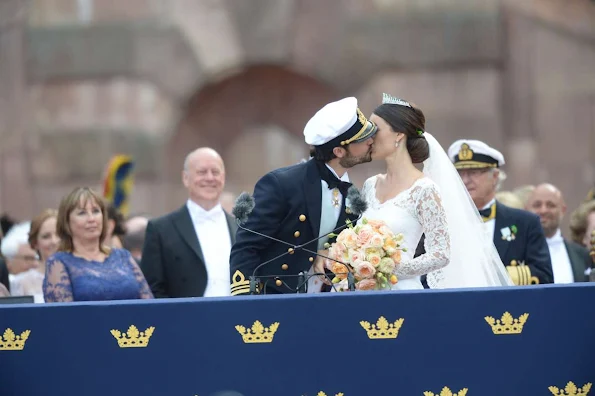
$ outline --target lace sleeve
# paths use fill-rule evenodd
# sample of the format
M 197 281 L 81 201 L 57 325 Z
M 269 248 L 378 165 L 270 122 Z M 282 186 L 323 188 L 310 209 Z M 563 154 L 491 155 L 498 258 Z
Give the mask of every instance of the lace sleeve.
M 450 255 L 450 242 L 446 214 L 442 205 L 441 196 L 435 185 L 431 184 L 427 186 L 421 186 L 415 189 L 413 194 L 417 194 L 415 206 L 418 218 L 425 235 L 425 253 L 416 258 L 398 265 L 395 272 L 397 276 L 404 276 L 409 277 L 420 276 L 440 269 L 444 267 L 449 263 Z M 413 249 L 416 247 L 407 247 Z
M 140 286 L 140 299 L 150 299 L 154 298 L 154 297 L 143 274 L 135 260 L 129 252 L 125 251 L 126 252 L 125 257 L 128 261 L 131 267 L 134 274 L 136 280 Z
M 43 293 L 45 302 L 69 302 L 74 301 L 70 277 L 63 263 L 52 256 L 46 262 L 46 270 L 43 285 Z

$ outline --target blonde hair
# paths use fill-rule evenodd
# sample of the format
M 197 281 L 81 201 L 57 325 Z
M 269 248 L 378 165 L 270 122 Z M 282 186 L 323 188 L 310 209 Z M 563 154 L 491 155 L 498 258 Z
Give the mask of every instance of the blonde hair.
M 31 221 L 30 229 L 28 239 L 29 244 L 31 248 L 37 251 L 37 241 L 42 225 L 50 218 L 58 216 L 58 212 L 54 209 L 45 209 Z
M 495 194 L 495 198 L 501 203 L 508 207 L 520 209 L 524 209 L 523 203 L 517 195 L 512 192 L 508 191 L 500 191 Z
M 111 249 L 103 244 L 107 233 L 107 213 L 105 204 L 102 198 L 95 191 L 88 187 L 78 187 L 62 199 L 58 210 L 57 223 L 57 234 L 61 241 L 58 250 L 72 253 L 74 248 L 73 243 L 73 238 L 69 223 L 70 216 L 73 211 L 80 207 L 81 201 L 84 205 L 90 200 L 97 204 L 101 210 L 103 219 L 101 233 L 98 244 L 101 252 L 108 255 Z
M 595 199 L 594 201 L 586 202 L 582 204 L 571 214 L 570 223 L 571 239 L 575 242 L 579 244 L 583 245 L 583 241 L 587 228 L 587 217 L 591 214 L 589 213 L 595 212 Z

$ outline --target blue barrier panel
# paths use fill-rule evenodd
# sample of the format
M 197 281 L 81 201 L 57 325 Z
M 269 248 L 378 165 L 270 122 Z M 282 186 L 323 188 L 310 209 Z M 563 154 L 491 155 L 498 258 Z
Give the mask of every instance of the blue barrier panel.
M 5 396 L 196 396 L 226 395 L 220 391 L 236 391 L 228 396 L 299 396 L 452 395 L 462 396 L 545 395 L 587 395 L 595 378 L 595 284 L 577 284 L 568 286 L 552 285 L 503 289 L 346 293 L 141 301 L 0 306 L 0 395 Z

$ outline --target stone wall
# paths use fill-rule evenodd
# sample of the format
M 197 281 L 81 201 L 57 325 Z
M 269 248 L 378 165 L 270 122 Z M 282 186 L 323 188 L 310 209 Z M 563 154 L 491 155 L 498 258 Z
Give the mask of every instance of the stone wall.
M 475 137 L 501 148 L 507 158 L 509 179 L 504 187 L 547 180 L 559 185 L 567 194 L 570 208 L 578 203 L 594 180 L 595 124 L 595 9 L 588 0 L 575 0 L 570 6 L 554 0 L 324 0 L 171 0 L 128 0 L 124 2 L 88 0 L 12 0 L 1 4 L 18 8 L 31 4 L 17 28 L 0 28 L 0 58 L 11 61 L 0 66 L 0 101 L 11 97 L 9 106 L 0 106 L 0 135 L 3 139 L 0 197 L 1 208 L 22 218 L 45 206 L 55 206 L 58 198 L 77 183 L 97 186 L 107 158 L 120 151 L 131 152 L 138 160 L 138 178 L 132 202 L 135 211 L 160 214 L 180 204 L 185 197 L 180 181 L 180 166 L 186 153 L 199 145 L 210 145 L 221 151 L 228 166 L 228 188 L 237 193 L 249 189 L 266 170 L 294 163 L 308 154 L 301 141 L 303 124 L 323 102 L 355 94 L 368 115 L 385 91 L 408 98 L 425 109 L 428 130 L 445 146 L 460 137 Z M 371 164 L 355 169 L 351 177 L 357 184 L 382 169 L 383 164 Z

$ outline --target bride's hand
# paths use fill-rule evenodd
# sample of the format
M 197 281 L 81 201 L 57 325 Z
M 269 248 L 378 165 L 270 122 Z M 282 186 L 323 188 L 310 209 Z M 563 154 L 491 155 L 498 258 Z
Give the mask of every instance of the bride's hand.
M 316 259 L 313 265 L 313 273 L 323 274 L 326 272 L 325 263 L 326 259 L 323 257 L 319 255 Z M 319 275 L 319 279 L 326 285 L 330 285 L 331 283 L 327 277 L 328 276 Z M 328 250 L 321 250 L 323 251 L 318 251 L 318 254 L 325 255 L 323 256 L 328 256 Z

